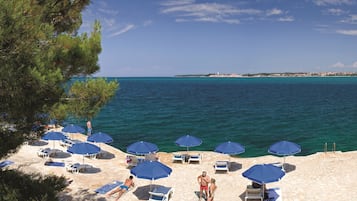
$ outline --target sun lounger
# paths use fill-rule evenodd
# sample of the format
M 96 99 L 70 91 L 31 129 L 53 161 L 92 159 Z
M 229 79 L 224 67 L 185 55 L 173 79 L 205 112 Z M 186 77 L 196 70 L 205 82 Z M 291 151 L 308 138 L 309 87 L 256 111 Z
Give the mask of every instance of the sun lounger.
M 76 168 L 78 169 L 78 173 L 81 172 L 86 172 L 87 169 L 95 168 L 91 165 L 87 164 L 81 164 Z
M 249 200 L 250 199 L 255 199 L 253 200 L 261 199 L 259 200 L 263 201 L 263 193 L 261 188 L 254 188 L 250 185 L 248 185 L 246 191 L 245 197 L 245 201 Z
M 14 163 L 14 162 L 9 160 L 5 160 L 5 161 L 0 162 L 0 168 L 3 168 L 10 165 Z
M 60 141 L 60 145 L 64 147 L 68 147 L 67 148 L 72 146 L 74 144 L 79 142 L 83 142 L 79 140 L 63 139 L 65 140 Z
M 158 158 L 156 153 L 153 153 L 145 155 L 145 160 L 152 161 L 157 161 L 160 159 Z
M 172 161 L 175 162 L 179 162 L 184 163 L 185 161 L 185 156 L 180 154 L 173 154 L 173 156 Z
M 283 163 L 279 162 L 274 162 L 276 163 L 269 163 L 275 166 L 283 169 Z
M 105 158 L 107 154 L 107 152 L 103 150 L 99 150 L 101 151 L 97 154 L 96 155 L 97 160 L 99 158 Z
M 114 181 L 114 182 L 107 184 L 95 190 L 96 193 L 101 194 L 105 194 L 110 191 L 119 186 L 123 184 L 123 182 L 119 181 Z
M 138 158 L 135 156 L 131 155 L 127 155 L 126 158 L 126 160 L 128 167 L 133 167 L 137 166 L 137 165 L 139 162 Z
M 150 196 L 148 200 L 149 201 L 169 201 L 173 193 L 173 188 L 169 187 L 161 186 L 156 186 L 150 193 L 149 191 Z
M 54 154 L 56 154 L 57 150 L 48 148 L 43 149 L 41 148 L 37 153 L 38 156 L 43 157 L 49 157 Z
M 85 155 L 85 156 L 91 159 L 96 159 L 97 158 L 97 154 L 89 154 Z
M 77 173 L 86 171 L 86 169 L 93 168 L 93 166 L 87 164 L 73 163 L 69 163 L 65 165 L 67 171 L 73 173 Z
M 50 149 L 49 148 L 41 149 L 43 148 L 39 149 L 37 152 L 37 155 L 41 157 L 48 157 L 49 156 L 48 153 Z
M 126 160 L 128 167 L 134 167 L 138 165 L 140 163 L 146 160 L 143 158 L 138 158 L 137 156 L 131 155 L 127 155 L 126 158 Z
M 47 161 L 46 160 L 45 165 L 48 166 L 63 167 L 65 167 L 65 164 L 62 162 Z
M 200 154 L 196 154 L 198 155 L 190 155 L 188 161 L 188 163 L 195 162 L 196 162 L 200 163 L 202 158 Z
M 68 163 L 67 165 L 66 163 L 66 167 L 65 165 L 67 171 L 72 173 L 77 172 L 75 173 L 79 173 L 80 168 L 80 164 L 78 163 Z
M 216 161 L 215 165 L 214 166 L 216 172 L 219 171 L 224 171 L 228 172 L 229 170 L 229 162 L 227 161 Z
M 282 197 L 282 193 L 280 188 L 272 188 L 267 190 L 268 197 L 268 201 L 283 201 Z

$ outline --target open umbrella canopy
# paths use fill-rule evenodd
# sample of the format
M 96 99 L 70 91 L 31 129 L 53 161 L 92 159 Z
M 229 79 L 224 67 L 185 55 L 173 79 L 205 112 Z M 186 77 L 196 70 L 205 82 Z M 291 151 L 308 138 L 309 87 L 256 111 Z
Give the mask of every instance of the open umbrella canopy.
M 214 151 L 220 153 L 232 155 L 240 154 L 245 152 L 245 148 L 241 144 L 234 142 L 229 141 L 220 144 L 216 147 Z
M 72 124 L 70 124 L 66 126 L 62 129 L 63 132 L 72 133 L 84 133 L 85 131 L 85 129 L 80 126 Z
M 57 140 L 63 140 L 67 138 L 62 132 L 58 132 L 52 131 L 51 132 L 47 132 L 42 138 L 44 140 L 53 140 L 53 144 L 53 148 L 55 148 L 55 143 L 54 141 Z
M 113 142 L 113 138 L 107 134 L 106 133 L 98 132 L 93 134 L 87 138 L 87 141 L 92 142 L 109 143 Z
M 260 184 L 264 184 L 279 181 L 285 174 L 285 172 L 280 168 L 271 164 L 258 164 L 260 165 L 255 165 L 250 168 L 241 174 L 245 177 L 255 182 Z
M 283 156 L 293 155 L 298 153 L 301 152 L 301 148 L 300 145 L 297 144 L 292 142 L 286 141 L 282 141 L 275 143 L 272 145 L 270 147 L 268 151 L 270 153 L 278 155 Z
M 67 151 L 70 153 L 84 155 L 91 154 L 95 154 L 100 152 L 100 148 L 97 146 L 93 144 L 84 142 L 80 142 L 82 143 L 76 143 L 69 147 Z
M 157 145 L 154 144 L 149 142 L 141 141 L 139 141 L 132 144 L 127 147 L 127 153 L 133 154 L 136 155 L 144 155 L 157 152 L 159 150 L 157 146 Z
M 42 138 L 44 140 L 63 140 L 67 138 L 62 132 L 58 132 L 52 131 L 51 132 L 47 132 Z
M 171 168 L 165 165 L 160 162 L 156 161 L 145 161 L 143 162 L 138 164 L 136 167 L 132 168 L 130 172 L 134 175 L 139 178 L 151 180 L 154 180 L 167 177 L 171 174 L 172 170 Z
M 188 135 L 184 135 L 186 136 L 183 136 L 179 138 L 175 141 L 176 145 L 183 147 L 193 147 L 198 146 L 202 144 L 202 140 L 194 136 Z

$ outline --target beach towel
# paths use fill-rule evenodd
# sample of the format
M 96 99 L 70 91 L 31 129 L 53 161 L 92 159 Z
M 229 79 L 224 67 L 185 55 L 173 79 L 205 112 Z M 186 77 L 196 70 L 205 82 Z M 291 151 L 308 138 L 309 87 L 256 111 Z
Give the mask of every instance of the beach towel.
M 49 166 L 64 167 L 66 165 L 62 162 L 46 162 L 45 165 L 48 166 Z
M 123 184 L 123 182 L 118 181 L 114 181 L 114 182 L 107 184 L 95 190 L 95 192 L 100 194 L 104 194 L 119 186 Z
M 272 188 L 267 190 L 268 198 L 269 201 L 282 201 L 282 197 L 281 193 L 282 195 L 280 188 Z
M 9 160 L 5 160 L 5 161 L 0 162 L 0 168 L 2 168 L 10 165 L 14 163 L 14 162 Z

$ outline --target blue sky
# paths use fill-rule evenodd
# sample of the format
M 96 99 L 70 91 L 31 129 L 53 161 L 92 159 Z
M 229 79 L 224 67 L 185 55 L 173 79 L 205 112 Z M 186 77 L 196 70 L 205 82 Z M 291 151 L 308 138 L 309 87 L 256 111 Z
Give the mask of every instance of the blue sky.
M 96 76 L 171 76 L 181 74 L 214 73 L 240 73 L 279 72 L 298 72 L 357 71 L 357 0 L 214 0 L 92 0 L 91 4 L 83 13 L 83 23 L 80 32 L 89 32 L 95 19 L 100 20 L 102 27 L 102 50 L 99 61 L 101 69 Z

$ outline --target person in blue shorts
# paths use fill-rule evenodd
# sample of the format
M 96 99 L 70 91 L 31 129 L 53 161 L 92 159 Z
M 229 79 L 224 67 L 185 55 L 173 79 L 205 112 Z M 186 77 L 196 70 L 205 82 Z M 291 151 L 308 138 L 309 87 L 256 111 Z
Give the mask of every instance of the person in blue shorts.
M 130 187 L 134 187 L 134 185 L 133 176 L 129 176 L 129 178 L 125 180 L 124 184 L 114 189 L 106 194 L 106 197 L 108 197 L 118 192 L 118 198 L 117 196 L 116 201 L 119 200 L 119 199 L 125 192 L 129 190 Z
M 87 122 L 87 134 L 89 137 L 92 133 L 92 127 L 91 122 L 89 119 Z

